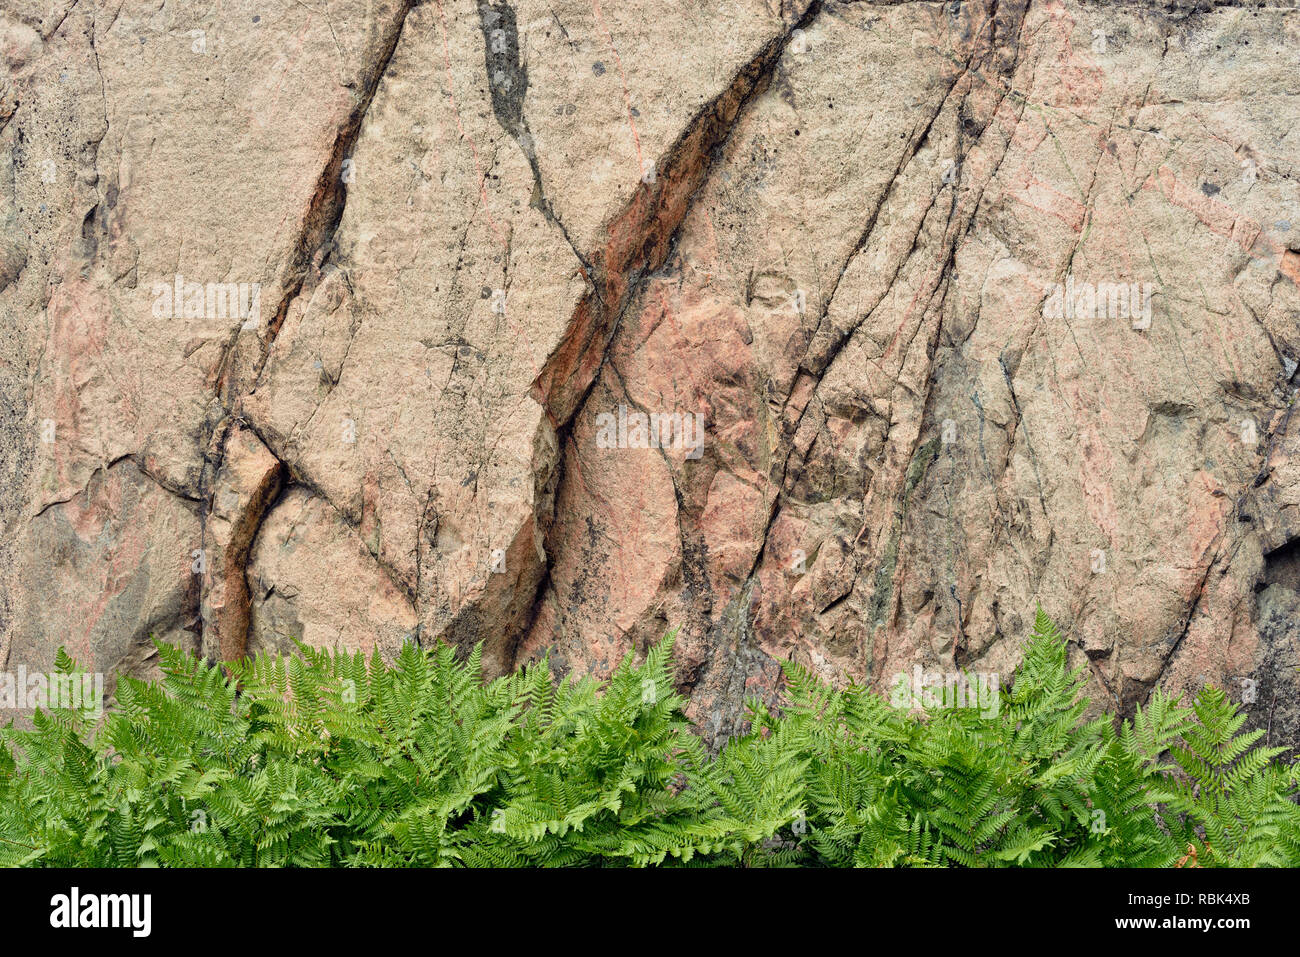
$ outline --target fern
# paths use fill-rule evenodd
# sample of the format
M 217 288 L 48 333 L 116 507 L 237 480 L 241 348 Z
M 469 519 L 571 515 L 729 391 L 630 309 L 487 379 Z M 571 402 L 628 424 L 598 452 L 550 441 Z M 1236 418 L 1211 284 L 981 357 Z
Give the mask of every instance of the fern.
M 748 703 L 749 730 L 711 757 L 691 729 L 672 683 L 672 635 L 637 658 L 630 652 L 603 686 L 591 679 L 554 681 L 546 660 L 494 681 L 484 681 L 478 651 L 459 661 L 451 648 L 404 647 L 393 662 L 302 647 L 295 656 L 254 658 L 219 668 L 160 644 L 161 681 L 120 680 L 116 708 L 94 724 L 78 711 L 38 711 L 29 730 L 0 729 L 0 863 L 9 867 L 494 866 L 1295 866 L 1300 863 L 1297 768 L 1280 764 L 1222 692 L 1205 688 L 1189 708 L 1159 691 L 1129 721 L 1087 717 L 1083 670 L 1068 668 L 1064 638 L 1040 609 L 1014 682 L 977 708 L 929 708 L 911 714 L 862 685 L 832 686 L 787 663 L 780 709 Z M 77 664 L 60 653 L 59 671 L 76 675 Z

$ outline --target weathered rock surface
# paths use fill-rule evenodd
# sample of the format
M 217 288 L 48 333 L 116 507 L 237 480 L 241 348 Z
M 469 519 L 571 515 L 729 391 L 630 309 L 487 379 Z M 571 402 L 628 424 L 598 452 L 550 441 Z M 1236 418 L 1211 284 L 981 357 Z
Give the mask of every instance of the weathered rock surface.
M 296 487 L 288 492 L 264 522 L 247 572 L 252 583 L 253 626 L 248 635 L 248 653 L 293 651 L 295 638 L 317 646 L 391 655 L 417 636 L 417 620 L 411 601 L 376 564 L 355 530 L 323 499 Z
M 262 525 L 263 515 L 280 486 L 282 468 L 280 463 L 250 431 L 237 426 L 229 434 L 217 438 L 224 454 L 213 490 L 209 511 L 205 517 L 203 546 L 200 553 L 204 576 L 201 615 L 203 621 L 202 652 L 205 657 L 222 661 L 233 661 L 246 656 L 251 598 L 246 571 L 254 539 Z
M 986 0 L 959 3 L 754 0 L 609 4 L 596 0 L 353 0 L 196 5 L 17 1 L 0 14 L 0 381 L 1 667 L 48 668 L 60 643 L 101 670 L 144 671 L 153 634 L 217 657 L 308 643 L 392 654 L 404 641 L 480 643 L 494 672 L 548 653 L 557 672 L 605 672 L 673 627 L 690 709 L 712 741 L 735 731 L 745 697 L 775 695 L 782 659 L 884 686 L 912 666 L 1011 671 L 1037 601 L 1066 626 L 1098 700 L 1128 710 L 1155 689 L 1224 685 L 1275 743 L 1300 746 L 1300 423 L 1293 413 L 1300 348 L 1299 13 L 1275 6 Z

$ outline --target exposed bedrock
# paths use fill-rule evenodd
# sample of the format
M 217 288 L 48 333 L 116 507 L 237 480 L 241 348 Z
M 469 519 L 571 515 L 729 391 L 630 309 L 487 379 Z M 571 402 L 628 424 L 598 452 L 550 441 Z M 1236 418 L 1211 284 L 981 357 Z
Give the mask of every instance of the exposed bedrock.
M 481 644 L 493 674 L 546 654 L 557 673 L 603 673 L 676 627 L 679 683 L 710 742 L 736 731 L 746 698 L 773 699 L 784 659 L 883 688 L 912 668 L 1012 672 L 1038 602 L 1066 628 L 1097 703 L 1128 712 L 1152 692 L 1221 684 L 1275 744 L 1300 745 L 1300 416 L 1293 415 L 1300 351 L 1299 12 L 1229 3 L 930 2 L 362 0 L 222 4 L 19 2 L 0 15 L 0 475 L 0 669 L 48 670 L 59 645 L 106 673 L 149 673 L 154 635 L 219 659 L 306 643 L 391 655 L 406 641 Z

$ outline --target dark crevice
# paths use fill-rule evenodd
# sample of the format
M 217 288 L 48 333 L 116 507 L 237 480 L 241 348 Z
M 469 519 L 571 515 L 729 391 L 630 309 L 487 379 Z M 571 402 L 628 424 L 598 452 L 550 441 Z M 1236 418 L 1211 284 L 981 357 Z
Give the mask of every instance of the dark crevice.
M 477 0 L 477 9 L 484 40 L 485 65 L 494 115 L 502 129 L 516 141 L 528 162 L 534 179 L 534 188 L 531 205 L 540 211 L 548 223 L 557 228 L 589 276 L 593 270 L 591 260 L 576 246 L 547 196 L 533 137 L 524 112 L 524 104 L 528 88 L 528 71 L 521 59 L 516 12 L 506 0 Z M 598 287 L 592 290 L 599 297 L 600 291 Z
M 590 256 L 592 289 L 579 305 L 558 347 L 548 359 L 533 385 L 533 395 L 546 411 L 555 433 L 558 462 L 550 481 L 555 491 L 549 496 L 551 513 L 539 516 L 539 527 L 548 546 L 574 422 L 592 394 L 608 359 L 608 351 L 626 310 L 634 304 L 650 277 L 663 266 L 676 246 L 679 231 L 735 129 L 753 100 L 766 89 L 794 32 L 806 28 L 822 10 L 820 0 L 815 0 L 796 23 L 768 42 L 715 99 L 698 112 L 660 162 L 654 184 L 642 182 L 624 208 L 607 226 L 613 237 L 602 252 Z M 552 547 L 546 547 L 544 565 L 537 592 L 519 629 L 512 653 L 535 623 L 551 581 Z M 514 106 L 505 101 L 497 115 L 505 127 L 515 115 Z M 527 78 L 523 66 L 517 65 L 516 75 Z M 480 3 L 480 13 L 494 7 Z M 493 70 L 494 60 L 489 52 L 488 67 Z M 518 111 L 522 123 L 522 104 Z
M 641 182 L 620 213 L 607 224 L 608 240 L 603 249 L 590 256 L 593 291 L 579 304 L 559 345 L 547 359 L 533 385 L 532 395 L 544 407 L 556 432 L 564 428 L 583 405 L 599 377 L 606 351 L 629 304 L 635 300 L 649 276 L 661 267 L 672 250 L 676 235 L 733 131 L 753 99 L 767 88 L 793 32 L 807 27 L 821 10 L 820 0 L 815 0 L 798 22 L 766 44 L 717 97 L 700 110 L 657 164 L 653 182 Z
M 395 52 L 409 14 L 417 0 L 403 0 L 386 37 L 382 38 L 377 65 L 371 72 L 349 116 L 336 133 L 331 152 L 310 199 L 291 256 L 284 291 L 260 343 L 260 351 L 252 372 L 250 387 L 254 388 L 270 356 L 271 348 L 293 301 L 301 294 L 312 271 L 319 271 L 330 257 L 337 228 L 342 219 L 347 199 L 347 188 L 342 176 L 343 162 L 351 155 L 367 114 Z M 236 326 L 225 346 L 215 374 L 215 391 L 218 407 L 209 413 L 209 423 L 202 441 L 204 464 L 199 483 L 201 547 L 207 549 L 207 527 L 215 488 L 225 460 L 226 444 L 236 422 L 252 433 L 273 456 L 279 456 L 238 409 L 242 396 L 228 378 L 239 346 L 241 326 Z M 267 507 L 256 518 L 258 526 L 269 511 Z M 256 540 L 259 529 L 253 528 L 251 542 Z M 281 471 L 289 471 L 281 459 Z
M 1300 595 L 1300 538 L 1296 538 L 1266 554 L 1263 575 L 1257 589 L 1262 590 L 1271 585 L 1280 585 L 1290 589 Z

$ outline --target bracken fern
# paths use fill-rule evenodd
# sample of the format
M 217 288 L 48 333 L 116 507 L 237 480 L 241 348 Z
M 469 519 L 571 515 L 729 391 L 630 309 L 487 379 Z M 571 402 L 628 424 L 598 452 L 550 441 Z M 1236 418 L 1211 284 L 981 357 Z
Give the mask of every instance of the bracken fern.
M 1087 717 L 1083 670 L 1068 668 L 1065 640 L 1040 609 L 1014 683 L 978 708 L 901 708 L 861 684 L 836 688 L 787 663 L 779 708 L 748 702 L 748 730 L 711 757 L 682 714 L 685 702 L 672 686 L 671 635 L 637 661 L 630 653 L 603 686 L 591 678 L 555 681 L 545 660 L 506 677 L 484 682 L 477 651 L 462 661 L 446 646 L 428 652 L 408 644 L 392 662 L 313 649 L 214 667 L 160 643 L 162 681 L 119 680 L 116 707 L 97 723 L 74 711 L 37 711 L 31 730 L 0 729 L 0 864 L 8 866 L 650 866 L 1297 866 L 1300 862 L 1300 814 L 1296 766 L 1277 763 L 1282 749 L 1259 747 L 1260 731 L 1241 732 L 1245 718 L 1220 690 L 1206 687 L 1188 707 L 1157 690 L 1129 721 Z M 76 674 L 77 666 L 60 651 L 58 670 Z

